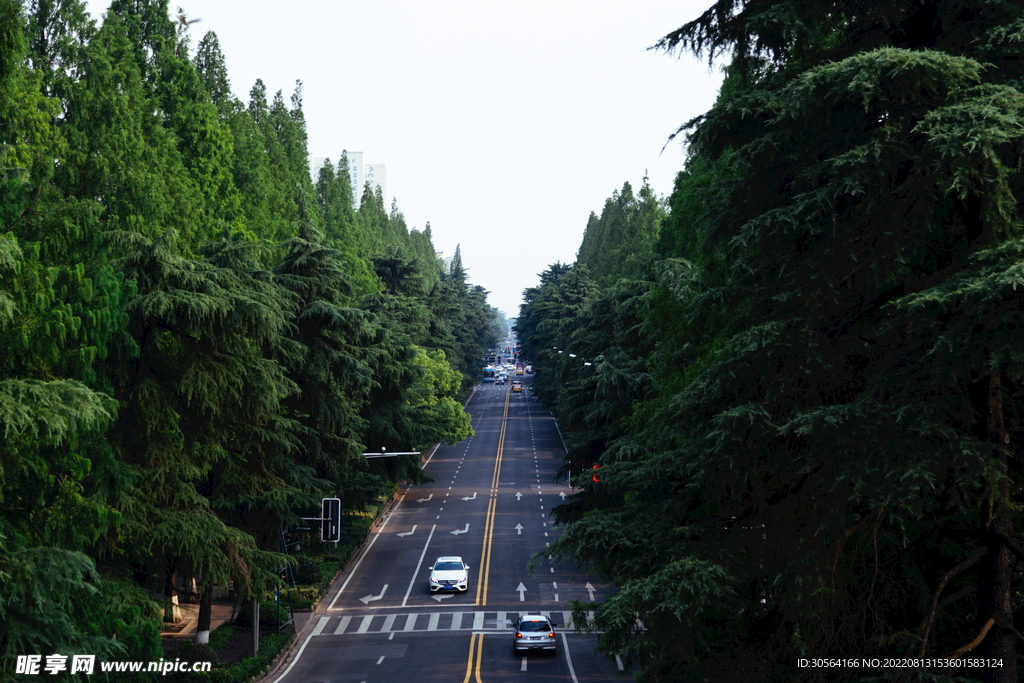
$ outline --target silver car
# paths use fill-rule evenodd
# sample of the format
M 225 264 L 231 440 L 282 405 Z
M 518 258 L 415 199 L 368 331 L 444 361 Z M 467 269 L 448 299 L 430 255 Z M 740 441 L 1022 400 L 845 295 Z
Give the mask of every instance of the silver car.
M 556 652 L 556 644 L 554 628 L 548 617 L 536 614 L 528 614 L 519 618 L 513 625 L 513 651 L 517 654 L 529 651 L 537 651 L 550 652 L 553 656 Z

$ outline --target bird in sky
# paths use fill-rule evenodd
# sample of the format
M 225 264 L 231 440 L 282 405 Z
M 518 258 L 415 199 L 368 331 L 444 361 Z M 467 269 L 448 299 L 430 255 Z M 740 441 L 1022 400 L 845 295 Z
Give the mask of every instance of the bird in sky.
M 184 14 L 179 12 L 178 16 L 178 20 L 181 25 L 178 30 L 179 34 L 186 29 L 192 24 L 202 21 L 200 18 L 192 19 L 188 19 Z

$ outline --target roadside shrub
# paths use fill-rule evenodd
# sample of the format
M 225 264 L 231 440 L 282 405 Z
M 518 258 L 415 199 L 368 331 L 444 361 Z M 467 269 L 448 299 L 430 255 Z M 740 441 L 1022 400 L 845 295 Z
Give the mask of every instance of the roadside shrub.
M 323 578 L 323 573 L 319 564 L 310 558 L 306 557 L 299 557 L 295 573 L 295 579 L 298 584 L 314 585 L 318 584 Z
M 192 663 L 199 662 L 211 662 L 213 671 L 220 665 L 220 661 L 215 651 L 207 645 L 198 645 L 194 643 L 190 643 L 178 651 L 173 660 Z M 160 675 L 160 680 L 169 683 L 204 683 L 210 680 L 210 674 L 206 672 L 178 671 L 169 671 Z M 150 674 L 143 680 L 154 680 L 156 675 Z
M 286 647 L 294 637 L 294 633 L 280 634 L 275 633 L 261 637 L 258 656 L 245 658 L 236 664 L 226 669 L 214 669 L 210 678 L 215 683 L 246 683 L 265 670 Z
M 227 644 L 232 641 L 236 633 L 237 629 L 235 624 L 224 623 L 211 631 L 209 643 L 209 648 L 216 652 Z
M 265 629 L 269 629 L 276 628 L 278 623 L 278 613 L 280 613 L 280 623 L 286 623 L 290 618 L 288 611 L 284 608 L 279 606 L 272 601 L 262 601 L 260 604 L 260 613 L 259 618 L 260 628 Z M 242 627 L 251 628 L 253 623 L 251 602 L 247 601 L 239 611 L 235 619 L 235 623 Z

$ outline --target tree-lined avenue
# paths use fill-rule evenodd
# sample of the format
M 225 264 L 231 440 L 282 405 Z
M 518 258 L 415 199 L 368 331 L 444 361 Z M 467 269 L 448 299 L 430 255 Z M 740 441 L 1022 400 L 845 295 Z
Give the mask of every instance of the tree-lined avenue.
M 429 455 L 423 469 L 435 482 L 404 488 L 387 517 L 378 525 L 360 557 L 351 564 L 329 606 L 312 617 L 316 624 L 301 646 L 302 652 L 276 680 L 287 683 L 321 680 L 326 666 L 348 679 L 387 681 L 414 674 L 418 680 L 462 680 L 455 670 L 487 681 L 504 680 L 506 670 L 521 673 L 524 666 L 557 680 L 611 680 L 618 667 L 592 654 L 594 640 L 573 634 L 568 600 L 600 599 L 609 589 L 571 565 L 551 566 L 542 553 L 558 533 L 552 526 L 548 511 L 570 488 L 553 480 L 565 451 L 552 418 L 532 401 L 528 390 L 514 394 L 505 386 L 481 385 L 466 405 L 476 435 L 455 446 L 440 446 Z M 560 635 L 559 652 L 555 658 L 513 657 L 509 621 L 528 611 L 549 614 Z M 471 567 L 469 589 L 463 594 L 430 594 L 428 587 L 429 568 L 438 556 L 459 555 Z M 417 656 L 428 643 L 433 648 L 425 660 Z M 536 553 L 541 553 L 532 573 L 527 565 Z

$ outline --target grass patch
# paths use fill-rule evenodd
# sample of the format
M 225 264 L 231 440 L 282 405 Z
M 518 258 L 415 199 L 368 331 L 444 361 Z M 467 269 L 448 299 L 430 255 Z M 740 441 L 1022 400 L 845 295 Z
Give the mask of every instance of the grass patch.
M 320 562 L 324 576 L 327 577 L 333 578 L 341 568 L 341 561 L 335 557 L 322 557 Z

